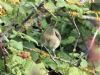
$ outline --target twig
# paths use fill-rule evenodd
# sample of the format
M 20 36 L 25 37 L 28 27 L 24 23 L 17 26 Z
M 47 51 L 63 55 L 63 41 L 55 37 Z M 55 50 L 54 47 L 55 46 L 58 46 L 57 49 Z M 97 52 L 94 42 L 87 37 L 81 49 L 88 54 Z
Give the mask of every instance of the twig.
M 72 11 L 68 11 L 64 12 L 61 12 L 57 13 L 57 15 L 62 16 L 68 16 L 69 14 L 75 17 L 76 17 L 78 16 L 78 12 Z M 100 21 L 100 17 L 98 17 L 98 18 L 93 16 L 87 15 L 81 15 L 83 16 L 79 18 L 83 19 L 87 19 L 92 20 Z M 62 13 L 62 14 L 61 15 L 61 13 Z
M 78 33 L 78 36 L 76 41 L 74 45 L 74 49 L 75 51 L 77 46 L 80 36 L 80 32 L 77 26 L 75 21 L 75 17 L 72 17 L 73 21 L 73 23 Z
M 71 62 L 70 60 L 65 60 L 66 59 L 60 58 L 60 57 L 54 57 L 54 59 L 59 60 L 65 63 L 67 63 L 73 65 L 73 66 L 78 66 L 76 65 L 76 62 Z M 45 51 L 36 48 L 27 48 L 27 47 L 23 47 L 31 51 L 34 51 L 38 53 L 40 53 L 42 56 L 43 54 L 41 54 L 42 53 Z M 47 57 L 51 57 L 49 53 Z M 52 60 L 58 64 L 55 60 Z M 36 50 L 33 49 L 36 49 Z M 45 52 L 46 53 L 46 52 Z
M 66 60 L 62 58 L 58 57 L 55 57 L 55 59 L 59 60 L 65 63 L 67 63 L 74 66 L 78 66 L 77 65 L 75 61 L 71 62 L 70 60 Z
M 95 20 L 96 20 L 100 21 L 100 17 L 96 18 L 98 17 L 89 16 L 87 15 L 83 15 L 82 18 L 84 19 Z
M 76 42 L 75 42 L 73 51 L 75 51 L 77 46 L 77 44 L 79 40 L 80 36 L 81 37 L 83 41 L 86 48 L 87 50 L 87 47 L 82 34 L 80 30 L 79 29 L 78 25 L 76 24 L 75 19 L 76 18 L 72 17 L 73 20 L 70 19 L 70 21 L 74 21 L 72 22 L 71 22 L 75 27 L 78 33 L 78 36 Z M 76 63 L 78 64 L 79 60 L 80 61 L 82 57 L 84 57 L 85 54 L 79 58 Z

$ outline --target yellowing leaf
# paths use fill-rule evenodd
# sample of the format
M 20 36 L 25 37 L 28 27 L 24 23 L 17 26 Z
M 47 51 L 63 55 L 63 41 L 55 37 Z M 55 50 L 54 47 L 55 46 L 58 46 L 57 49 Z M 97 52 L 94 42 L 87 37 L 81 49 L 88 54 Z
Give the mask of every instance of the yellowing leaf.
M 13 4 L 19 4 L 20 2 L 20 0 L 8 0 Z
M 76 3 L 80 1 L 81 0 L 68 0 L 69 3 Z
M 8 12 L 6 13 L 11 13 L 13 9 L 13 7 L 5 2 L 1 1 L 0 0 L 0 5 Z
M 0 5 L 0 16 L 6 15 L 5 14 L 6 12 L 2 5 Z

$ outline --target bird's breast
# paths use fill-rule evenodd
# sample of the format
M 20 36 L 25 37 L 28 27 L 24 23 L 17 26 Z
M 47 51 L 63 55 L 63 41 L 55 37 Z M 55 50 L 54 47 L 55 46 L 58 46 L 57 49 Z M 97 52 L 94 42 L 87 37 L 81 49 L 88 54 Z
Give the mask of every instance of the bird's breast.
M 60 43 L 60 41 L 56 36 L 53 38 L 51 38 L 51 41 L 49 43 L 50 48 L 55 49 L 58 47 L 59 47 Z

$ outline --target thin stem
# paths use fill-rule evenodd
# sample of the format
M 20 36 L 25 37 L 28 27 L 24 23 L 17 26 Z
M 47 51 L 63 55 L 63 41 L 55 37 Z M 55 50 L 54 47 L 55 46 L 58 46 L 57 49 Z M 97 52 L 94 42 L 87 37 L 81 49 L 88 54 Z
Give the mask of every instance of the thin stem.
M 49 49 L 44 46 L 47 51 L 49 54 L 52 60 L 58 65 L 58 64 L 55 59 L 56 57 L 54 56 L 50 53 Z
M 74 26 L 75 26 L 78 33 L 78 36 L 74 46 L 74 50 L 76 50 L 77 45 L 80 37 L 80 32 L 75 21 L 75 19 L 76 18 L 72 17 Z
M 52 55 L 51 54 L 49 54 L 51 58 L 53 59 L 54 62 L 55 62 L 56 64 L 59 65 L 56 61 L 56 60 L 59 60 L 65 63 L 67 63 L 74 66 L 77 66 L 76 62 L 74 61 L 72 62 L 70 60 L 67 60 L 59 57 L 52 57 Z M 35 48 L 27 48 L 27 47 L 23 47 L 30 50 L 30 51 L 34 51 L 33 49 Z M 35 52 L 37 52 L 37 53 L 40 52 L 41 50 L 40 51 L 35 51 Z M 48 53 L 50 53 L 49 51 Z M 45 47 L 48 50 L 47 48 Z M 55 60 L 55 59 L 57 59 Z M 38 50 L 39 50 L 39 49 Z

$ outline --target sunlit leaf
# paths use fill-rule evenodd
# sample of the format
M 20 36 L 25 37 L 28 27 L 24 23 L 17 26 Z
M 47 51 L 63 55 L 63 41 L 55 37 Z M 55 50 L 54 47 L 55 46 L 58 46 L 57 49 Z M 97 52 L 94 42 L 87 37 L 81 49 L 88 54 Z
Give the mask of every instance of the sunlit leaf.
M 9 42 L 9 46 L 13 47 L 14 48 L 19 50 L 23 50 L 23 43 L 22 42 L 18 42 L 14 40 L 10 40 Z
M 38 46 L 38 43 L 35 39 L 28 35 L 23 34 L 23 38 L 29 41 L 30 42 L 31 41 L 37 44 Z
M 88 62 L 84 59 L 81 59 L 80 67 L 84 67 L 83 68 L 88 66 Z
M 48 1 L 50 2 L 44 4 L 45 9 L 47 9 L 55 18 L 56 16 L 54 15 L 54 11 L 55 12 L 57 8 L 56 7 L 52 1 Z
M 66 3 L 64 0 L 61 0 L 57 1 L 57 2 L 56 6 L 59 7 L 65 7 Z
M 76 67 L 70 67 L 69 70 L 69 74 L 67 75 L 81 75 L 79 73 L 79 69 Z

